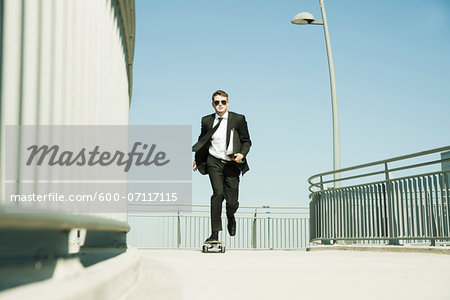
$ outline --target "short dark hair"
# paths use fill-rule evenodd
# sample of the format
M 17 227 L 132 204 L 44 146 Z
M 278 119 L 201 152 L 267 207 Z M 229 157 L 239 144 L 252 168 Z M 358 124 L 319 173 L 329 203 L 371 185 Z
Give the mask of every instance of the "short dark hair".
M 217 90 L 217 91 L 213 93 L 212 98 L 213 102 L 214 101 L 214 97 L 217 95 L 224 97 L 226 97 L 228 101 L 228 95 L 225 91 L 221 90 Z

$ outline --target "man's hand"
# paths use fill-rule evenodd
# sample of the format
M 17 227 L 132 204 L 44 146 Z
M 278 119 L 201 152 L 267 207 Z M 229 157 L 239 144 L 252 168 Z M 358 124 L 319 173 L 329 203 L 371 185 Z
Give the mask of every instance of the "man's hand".
M 196 162 L 194 159 L 193 166 L 193 170 L 194 172 L 197 171 L 197 167 Z
M 236 162 L 241 162 L 243 160 L 244 156 L 240 153 L 236 153 L 235 155 L 234 153 L 234 159 L 232 159 Z

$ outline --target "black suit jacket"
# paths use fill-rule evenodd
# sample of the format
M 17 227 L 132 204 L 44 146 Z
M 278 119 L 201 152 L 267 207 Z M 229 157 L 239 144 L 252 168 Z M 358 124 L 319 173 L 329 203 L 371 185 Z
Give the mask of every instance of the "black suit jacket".
M 239 163 L 233 162 L 237 168 L 241 170 L 242 174 L 245 174 L 249 169 L 246 157 L 251 147 L 251 142 L 247 124 L 244 115 L 231 112 L 228 112 L 226 144 L 227 144 L 227 149 L 230 142 L 230 134 L 232 129 L 235 130 L 233 146 L 234 146 L 233 153 L 240 153 L 244 155 L 243 163 Z M 211 144 L 210 140 L 202 145 L 195 145 L 198 149 L 195 155 L 196 164 L 199 171 L 203 175 L 207 174 L 206 161 L 209 154 L 209 148 Z M 198 140 L 200 140 L 208 131 L 212 129 L 215 117 L 215 113 L 203 117 L 201 123 L 201 132 Z

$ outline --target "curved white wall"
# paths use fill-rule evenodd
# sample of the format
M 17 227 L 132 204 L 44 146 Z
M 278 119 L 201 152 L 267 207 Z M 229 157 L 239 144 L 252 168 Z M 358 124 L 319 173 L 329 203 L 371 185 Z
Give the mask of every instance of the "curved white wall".
M 4 135 L 4 125 L 127 125 L 129 121 L 129 113 L 131 74 L 126 73 L 132 59 L 134 36 L 130 32 L 134 33 L 134 2 L 130 0 L 2 0 L 3 10 L 0 19 L 2 26 L 1 105 L 2 143 Z M 4 177 L 4 154 L 2 148 L 2 184 Z M 123 24 L 122 20 L 126 20 L 127 24 Z

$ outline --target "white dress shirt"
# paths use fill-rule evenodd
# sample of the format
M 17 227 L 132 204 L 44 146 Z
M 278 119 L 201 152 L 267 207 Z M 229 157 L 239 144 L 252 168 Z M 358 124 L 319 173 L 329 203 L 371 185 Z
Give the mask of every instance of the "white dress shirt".
M 215 157 L 221 159 L 230 161 L 231 160 L 226 153 L 226 142 L 228 115 L 228 111 L 221 117 L 223 118 L 218 128 L 212 136 L 211 140 L 211 144 L 209 148 L 209 153 Z M 215 114 L 215 119 L 213 123 L 213 128 L 219 121 L 219 115 Z

